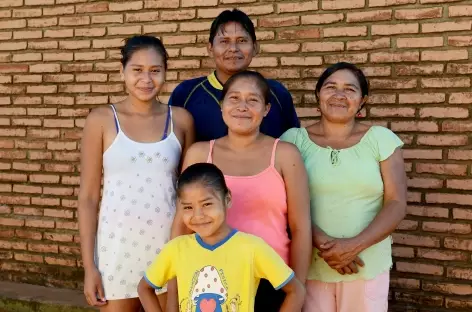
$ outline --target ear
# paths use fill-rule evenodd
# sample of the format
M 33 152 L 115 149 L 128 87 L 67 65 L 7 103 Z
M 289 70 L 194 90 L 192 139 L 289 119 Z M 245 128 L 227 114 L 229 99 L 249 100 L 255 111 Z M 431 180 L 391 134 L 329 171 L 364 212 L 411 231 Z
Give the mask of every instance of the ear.
M 225 204 L 227 209 L 231 208 L 232 204 L 232 196 L 230 191 L 228 189 L 228 193 L 225 198 Z
M 358 109 L 358 112 L 360 112 L 367 102 L 369 98 L 367 95 L 365 96 L 364 96 L 362 100 Z
M 213 47 L 212 43 L 208 42 L 207 46 L 207 50 L 209 55 L 209 57 L 213 58 L 214 57 L 213 52 Z
M 271 104 L 269 103 L 266 105 L 265 106 L 264 117 L 266 117 L 269 112 L 271 108 Z
M 120 66 L 120 77 L 123 82 L 124 80 L 124 68 L 122 64 Z
M 254 57 L 258 54 L 260 50 L 260 46 L 258 42 L 256 42 L 252 45 L 254 45 L 253 53 L 253 57 Z

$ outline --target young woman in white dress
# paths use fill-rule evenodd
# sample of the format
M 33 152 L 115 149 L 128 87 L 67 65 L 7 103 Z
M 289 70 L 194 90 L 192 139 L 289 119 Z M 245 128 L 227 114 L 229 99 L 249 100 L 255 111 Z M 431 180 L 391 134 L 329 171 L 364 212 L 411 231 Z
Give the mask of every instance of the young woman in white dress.
M 194 140 L 193 120 L 190 114 L 184 109 L 163 104 L 158 101 L 157 96 L 164 83 L 167 64 L 167 52 L 159 39 L 149 36 L 135 36 L 128 39 L 122 49 L 122 66 L 121 73 L 129 96 L 121 102 L 110 106 L 106 105 L 93 109 L 86 120 L 81 145 L 81 176 L 79 198 L 79 222 L 82 256 L 85 273 L 84 284 L 84 293 L 89 304 L 100 308 L 101 312 L 138 312 L 141 307 L 137 291 L 137 286 L 146 268 L 169 239 L 171 226 L 175 212 L 175 183 L 182 155 Z M 167 297 L 163 294 L 158 296 L 164 309 Z M 101 195 L 101 181 L 103 177 L 103 190 Z

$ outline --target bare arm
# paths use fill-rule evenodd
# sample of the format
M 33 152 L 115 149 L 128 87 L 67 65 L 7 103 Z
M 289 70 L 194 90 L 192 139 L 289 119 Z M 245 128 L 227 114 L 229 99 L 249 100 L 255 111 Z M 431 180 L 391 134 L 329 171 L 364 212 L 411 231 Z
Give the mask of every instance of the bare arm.
M 325 251 L 321 251 L 321 256 L 325 259 L 334 258 L 333 262 L 327 261 L 330 266 L 334 268 L 344 267 L 346 261 L 351 262 L 354 257 L 364 250 L 388 237 L 393 232 L 404 217 L 406 213 L 406 199 L 407 195 L 406 176 L 404 168 L 404 161 L 400 149 L 397 149 L 389 158 L 381 162 L 380 166 L 384 187 L 384 202 L 383 207 L 368 227 L 355 237 L 346 239 L 335 239 L 321 246 Z
M 81 166 L 80 187 L 78 199 L 78 216 L 82 259 L 86 276 L 84 284 L 84 291 L 88 302 L 92 305 L 96 305 L 100 304 L 96 299 L 96 290 L 100 298 L 104 298 L 103 291 L 101 288 L 101 281 L 98 281 L 97 272 L 94 261 L 94 256 L 95 240 L 97 228 L 97 216 L 100 194 L 100 186 L 102 170 L 103 138 L 103 130 L 100 113 L 94 110 L 88 116 L 84 127 L 81 145 Z
M 139 298 L 146 312 L 163 312 L 160 306 L 159 301 L 156 295 L 155 294 L 155 290 L 146 282 L 144 278 L 142 278 L 138 286 L 138 292 Z
M 384 186 L 384 203 L 382 209 L 366 229 L 359 234 L 356 238 L 358 242 L 360 249 L 363 250 L 383 240 L 391 234 L 396 229 L 398 225 L 404 218 L 406 214 L 407 198 L 407 183 L 406 174 L 404 168 L 404 162 L 401 151 L 402 150 L 398 149 L 388 158 L 380 163 L 380 168 Z
M 176 116 L 178 120 L 176 120 L 183 133 L 183 136 L 180 141 L 182 148 L 181 160 L 179 169 L 182 167 L 185 156 L 188 150 L 195 140 L 195 136 L 194 121 L 192 116 L 189 112 L 182 108 L 177 107 L 173 107 L 172 109 Z
M 286 295 L 283 303 L 280 309 L 280 312 L 290 312 L 301 311 L 304 302 L 305 296 L 305 289 L 302 283 L 295 277 L 282 288 Z
M 312 235 L 310 209 L 310 198 L 309 194 L 307 173 L 301 156 L 297 148 L 289 143 L 281 142 L 279 147 L 282 164 L 282 172 L 287 194 L 288 214 L 288 222 L 292 237 L 290 252 L 290 264 L 300 282 L 304 284 L 306 280 L 311 261 L 312 251 Z

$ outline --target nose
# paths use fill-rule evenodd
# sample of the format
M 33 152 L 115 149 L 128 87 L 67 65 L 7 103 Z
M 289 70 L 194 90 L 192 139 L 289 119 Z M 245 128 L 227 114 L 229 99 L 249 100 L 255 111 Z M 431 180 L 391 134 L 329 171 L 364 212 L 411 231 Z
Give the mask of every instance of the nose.
M 238 49 L 238 47 L 237 42 L 230 42 L 229 46 L 229 50 L 233 52 L 237 51 Z
M 151 73 L 147 71 L 143 71 L 141 77 L 142 77 L 142 81 L 143 80 L 146 82 L 150 82 L 152 81 L 151 74 Z
M 193 217 L 203 217 L 204 214 L 203 213 L 202 209 L 198 208 L 194 209 L 193 210 Z

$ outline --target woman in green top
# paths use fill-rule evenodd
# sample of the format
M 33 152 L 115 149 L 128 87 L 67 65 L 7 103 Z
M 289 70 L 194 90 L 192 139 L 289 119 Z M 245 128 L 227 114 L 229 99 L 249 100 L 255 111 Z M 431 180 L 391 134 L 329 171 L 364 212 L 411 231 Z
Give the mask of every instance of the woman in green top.
M 391 250 L 392 241 L 390 235 L 405 216 L 406 210 L 406 176 L 401 151 L 402 141 L 387 128 L 362 124 L 355 118 L 368 99 L 368 82 L 361 70 L 349 63 L 338 63 L 328 68 L 321 76 L 316 86 L 316 94 L 321 114 L 320 121 L 306 128 L 294 128 L 285 132 L 281 139 L 295 144 L 301 152 L 309 177 L 314 252 L 307 283 L 307 295 L 303 312 L 386 312 L 388 303 L 389 271 L 392 265 Z

